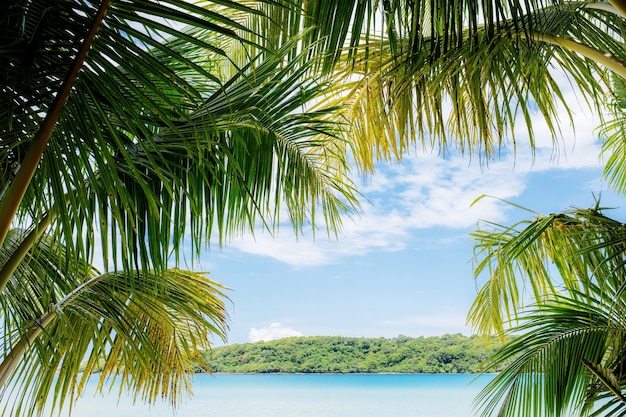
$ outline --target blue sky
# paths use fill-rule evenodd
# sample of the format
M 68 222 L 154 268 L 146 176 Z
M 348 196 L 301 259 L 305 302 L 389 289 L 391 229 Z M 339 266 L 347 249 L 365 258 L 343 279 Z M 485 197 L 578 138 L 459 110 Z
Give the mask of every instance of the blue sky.
M 213 247 L 202 256 L 195 269 L 210 271 L 213 279 L 231 288 L 229 344 L 274 339 L 287 336 L 335 335 L 365 337 L 427 336 L 454 333 L 473 334 L 465 324 L 466 315 L 477 291 L 473 275 L 473 245 L 469 235 L 480 219 L 509 224 L 527 214 L 496 199 L 484 199 L 471 206 L 476 198 L 484 194 L 511 201 L 541 213 L 559 212 L 572 206 L 591 207 L 600 192 L 605 206 L 620 207 L 622 200 L 609 191 L 601 179 L 600 145 L 595 132 L 599 120 L 588 117 L 588 111 L 577 110 L 575 131 L 566 123 L 562 123 L 563 139 L 556 146 L 538 118 L 535 122 L 537 145 L 534 159 L 524 138 L 524 126 L 519 126 L 517 155 L 505 152 L 486 167 L 466 157 L 458 156 L 443 159 L 435 153 L 412 152 L 399 164 L 380 164 L 374 176 L 356 179 L 367 200 L 360 215 L 345 220 L 345 233 L 336 240 L 329 240 L 324 233 L 296 240 L 287 223 L 274 238 L 264 233 L 233 239 L 222 248 Z M 620 217 L 621 210 L 615 210 L 613 216 Z

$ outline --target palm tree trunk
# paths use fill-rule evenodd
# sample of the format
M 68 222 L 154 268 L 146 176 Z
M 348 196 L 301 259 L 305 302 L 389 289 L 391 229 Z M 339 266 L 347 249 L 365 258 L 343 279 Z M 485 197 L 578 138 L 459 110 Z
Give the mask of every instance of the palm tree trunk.
M 38 131 L 35 135 L 21 163 L 17 174 L 0 202 L 0 246 L 4 241 L 9 231 L 10 226 L 47 145 L 68 99 L 70 93 L 75 83 L 78 74 L 83 65 L 88 52 L 105 17 L 112 0 L 102 0 L 100 7 L 69 71 L 58 93 Z
M 608 3 L 609 3 L 618 10 L 621 16 L 626 18 L 626 0 L 609 0 Z

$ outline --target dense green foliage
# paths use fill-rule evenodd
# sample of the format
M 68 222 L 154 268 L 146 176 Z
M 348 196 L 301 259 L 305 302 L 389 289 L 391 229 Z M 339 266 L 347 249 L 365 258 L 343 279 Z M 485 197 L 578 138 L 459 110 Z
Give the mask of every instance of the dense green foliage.
M 424 337 L 414 338 L 402 336 L 393 339 L 377 338 L 359 338 L 318 336 L 314 337 L 295 337 L 272 341 L 232 345 L 216 348 L 209 353 L 208 363 L 213 372 L 237 373 L 431 373 L 471 373 L 481 371 L 481 364 L 502 345 L 497 340 L 490 341 L 474 336 L 468 337 L 457 334 L 448 334 L 440 337 Z

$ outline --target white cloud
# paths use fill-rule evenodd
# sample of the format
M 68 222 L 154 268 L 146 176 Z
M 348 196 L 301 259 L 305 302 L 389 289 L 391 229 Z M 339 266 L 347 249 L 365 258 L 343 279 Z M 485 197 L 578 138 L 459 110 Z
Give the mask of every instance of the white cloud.
M 285 225 L 278 235 L 274 237 L 266 233 L 259 233 L 254 237 L 248 235 L 239 239 L 229 242 L 229 247 L 237 249 L 244 252 L 257 255 L 270 257 L 284 263 L 296 266 L 309 266 L 327 264 L 332 262 L 332 253 L 323 247 L 332 244 L 332 242 L 316 242 L 311 238 L 307 238 L 297 239 L 294 233 L 289 229 L 289 225 Z
M 533 115 L 533 125 L 535 133 L 535 153 L 531 151 L 525 125 L 521 123 L 516 126 L 517 149 L 514 156 L 510 148 L 503 151 L 501 158 L 482 165 L 479 160 L 453 154 L 445 159 L 433 153 L 416 152 L 406 156 L 400 164 L 381 164 L 376 173 L 369 177 L 357 179 L 357 186 L 365 195 L 367 201 L 362 202 L 362 211 L 358 216 L 344 221 L 344 231 L 338 242 L 327 239 L 325 230 L 318 232 L 316 241 L 308 234 L 297 240 L 288 225 L 284 225 L 276 238 L 260 232 L 255 239 L 249 236 L 233 241 L 228 245 L 244 252 L 270 257 L 294 266 L 309 266 L 329 264 L 345 256 L 361 256 L 379 250 L 392 251 L 405 249 L 415 231 L 430 228 L 468 229 L 476 225 L 478 220 L 485 219 L 496 222 L 506 221 L 507 211 L 512 208 L 498 200 L 513 200 L 524 192 L 530 173 L 600 167 L 600 145 L 595 131 L 599 121 L 586 110 L 574 109 L 576 131 L 570 126 L 568 117 L 562 112 L 560 129 L 563 139 L 555 144 L 548 128 L 540 115 Z M 568 103 L 576 103 L 576 94 L 566 91 Z M 483 199 L 471 205 L 481 195 L 492 195 L 495 199 Z
M 285 327 L 281 323 L 275 322 L 269 325 L 269 327 L 260 329 L 252 328 L 250 329 L 248 337 L 249 342 L 267 341 L 281 339 L 281 338 L 301 336 L 304 335 L 299 331 Z
M 376 174 L 366 183 L 359 184 L 360 189 L 365 190 L 368 201 L 363 201 L 361 213 L 353 218 L 344 220 L 344 230 L 338 241 L 326 237 L 325 231 L 318 232 L 316 241 L 308 234 L 297 240 L 289 225 L 284 225 L 277 236 L 273 237 L 266 233 L 258 233 L 256 237 L 247 236 L 230 242 L 229 246 L 248 253 L 271 257 L 281 262 L 296 266 L 313 266 L 333 263 L 341 257 L 365 255 L 378 250 L 390 251 L 401 250 L 407 245 L 410 237 L 416 230 L 438 227 L 461 229 L 472 228 L 481 218 L 497 222 L 505 220 L 509 207 L 498 199 L 511 200 L 518 196 L 525 190 L 528 172 L 565 167 L 549 168 L 549 164 L 537 157 L 533 168 L 530 157 L 514 166 L 511 157 L 492 163 L 486 168 L 459 158 L 445 160 L 433 155 L 419 154 L 405 159 L 401 165 L 381 167 L 380 177 Z M 588 166 L 594 162 L 582 157 L 576 160 L 576 167 Z M 481 195 L 493 196 L 497 199 L 484 199 L 471 205 Z M 576 158 L 569 158 L 570 164 Z M 593 158 L 597 165 L 597 157 Z

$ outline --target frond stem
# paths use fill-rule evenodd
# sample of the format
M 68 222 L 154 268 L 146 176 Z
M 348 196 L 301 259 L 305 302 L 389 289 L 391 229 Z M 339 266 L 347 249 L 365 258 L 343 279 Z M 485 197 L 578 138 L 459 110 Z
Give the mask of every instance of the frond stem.
M 597 369 L 597 365 L 583 358 L 582 362 L 589 371 L 617 398 L 624 404 L 626 404 L 626 397 L 622 393 L 620 389 L 619 384 L 615 381 L 611 381 L 612 377 L 614 378 L 614 374 L 608 377 L 601 372 Z
M 94 277 L 79 286 L 50 308 L 50 310 L 35 320 L 34 324 L 30 330 L 16 343 L 0 364 L 0 389 L 2 389 L 11 374 L 30 346 L 36 339 L 53 321 L 67 303 L 73 299 L 82 291 L 106 276 L 106 274 L 102 274 Z
M 610 0 L 607 2 L 616 9 L 621 17 L 626 18 L 626 1 L 622 0 Z
M 83 65 L 88 52 L 105 17 L 112 0 L 102 0 L 100 7 L 70 69 L 62 85 L 37 132 L 33 138 L 17 173 L 0 202 L 0 246 L 4 241 L 8 233 L 10 226 L 39 163 L 56 125 L 64 108 L 77 78 L 79 72 Z
M 626 13 L 624 10 L 620 10 L 617 6 L 615 6 L 609 2 L 595 2 L 593 3 L 584 3 L 583 9 L 588 9 L 599 10 L 603 11 L 608 12 L 623 18 L 626 18 Z
M 56 317 L 53 311 L 46 313 L 37 320 L 35 326 L 30 329 L 16 344 L 6 356 L 0 364 L 0 388 L 4 387 L 5 384 L 12 372 L 15 368 L 26 352 L 28 348 L 34 341 L 52 321 Z
M 575 52 L 604 66 L 614 72 L 621 77 L 626 79 L 626 63 L 607 53 L 572 40 L 536 32 L 531 35 L 532 39 L 537 41 L 551 44 Z M 527 37 L 523 33 L 521 37 Z
M 11 255 L 9 259 L 0 270 L 0 292 L 2 292 L 6 286 L 9 280 L 34 245 L 44 233 L 55 217 L 55 212 L 49 212 L 42 218 L 38 224 L 34 226 L 30 232 Z

